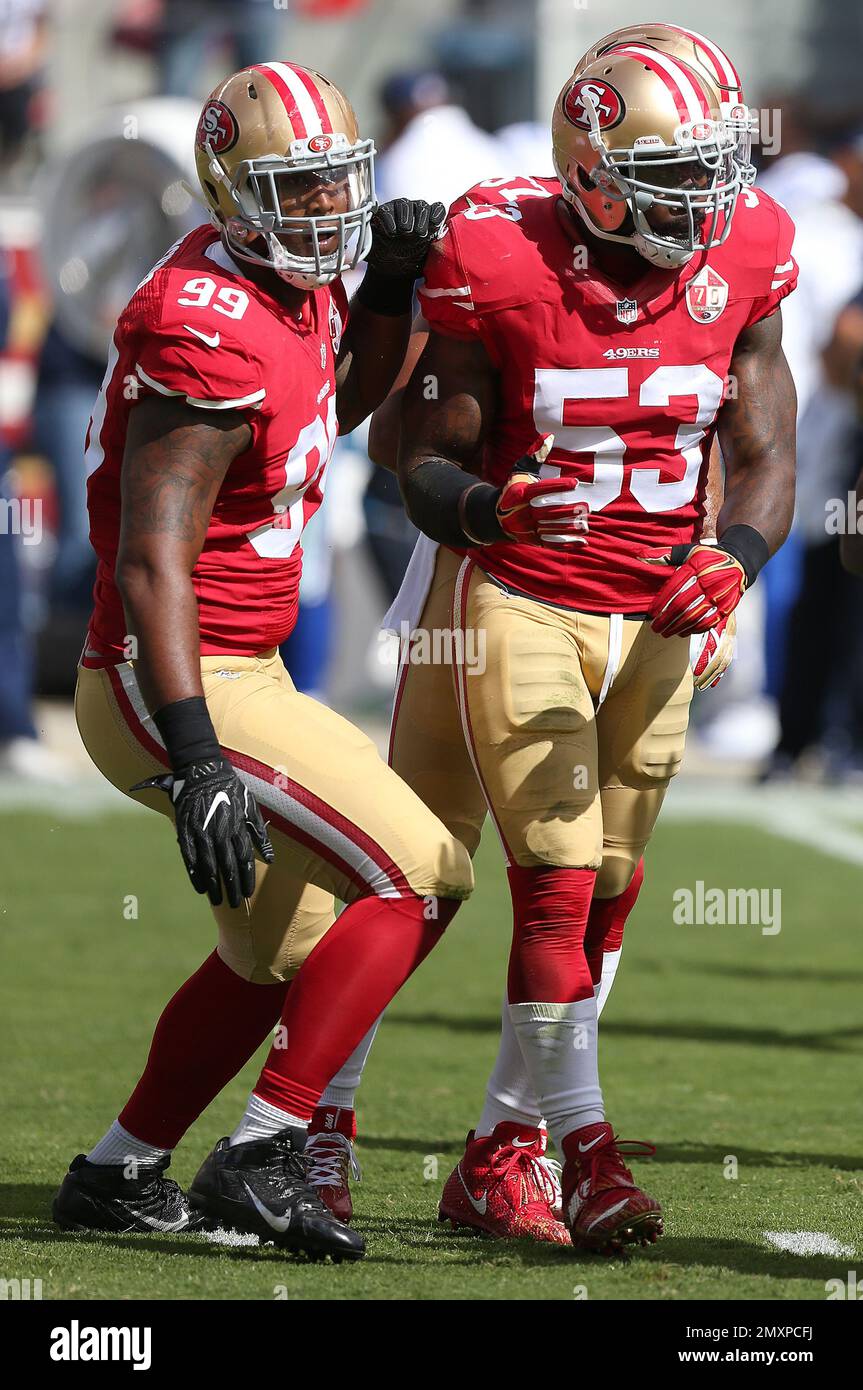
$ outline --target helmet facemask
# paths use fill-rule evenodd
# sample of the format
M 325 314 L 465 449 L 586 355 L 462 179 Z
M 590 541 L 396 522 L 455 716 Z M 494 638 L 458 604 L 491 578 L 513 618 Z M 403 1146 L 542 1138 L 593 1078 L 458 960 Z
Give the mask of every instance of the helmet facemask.
M 685 266 L 696 252 L 719 246 L 728 236 L 735 204 L 743 180 L 737 158 L 740 133 L 724 120 L 702 119 L 677 126 L 674 145 L 666 145 L 658 135 L 638 137 L 633 148 L 607 146 L 600 127 L 598 111 L 589 91 L 582 91 L 582 100 L 590 120 L 589 142 L 598 159 L 591 170 L 585 170 L 586 187 L 574 187 L 566 170 L 557 167 L 565 199 L 574 207 L 593 233 L 606 240 L 628 243 L 651 263 L 669 269 Z M 665 207 L 680 213 L 681 229 L 665 234 L 652 225 L 647 215 L 652 207 Z M 596 218 L 590 205 L 598 198 L 607 206 L 617 202 L 631 213 L 631 232 L 618 230 L 627 219 L 622 206 L 619 218 Z
M 293 140 L 287 157 L 268 155 L 240 162 L 230 176 L 218 156 L 208 148 L 210 175 L 224 186 L 237 213 L 218 223 L 231 253 L 240 259 L 269 268 L 289 284 L 308 291 L 327 284 L 365 258 L 371 245 L 371 217 L 376 205 L 374 182 L 374 143 L 364 139 L 351 145 L 343 133 Z M 310 215 L 284 210 L 299 207 L 316 188 L 329 189 L 334 210 Z M 263 241 L 266 253 L 255 248 Z

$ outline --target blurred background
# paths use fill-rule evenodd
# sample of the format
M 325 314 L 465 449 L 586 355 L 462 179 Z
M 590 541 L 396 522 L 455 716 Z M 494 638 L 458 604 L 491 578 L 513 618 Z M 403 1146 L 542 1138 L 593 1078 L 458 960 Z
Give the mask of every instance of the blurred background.
M 759 119 L 759 181 L 788 207 L 798 226 L 799 290 L 784 305 L 786 349 L 799 392 L 800 489 L 794 533 L 742 607 L 737 663 L 718 689 L 695 698 L 688 773 L 741 780 L 863 784 L 863 587 L 839 566 L 835 503 L 845 505 L 863 456 L 857 410 L 863 337 L 863 6 L 853 0 L 728 0 L 714 11 L 689 0 L 644 5 L 625 0 L 318 0 L 0 0 L 0 792 L 11 805 L 24 788 L 78 782 L 87 765 L 70 714 L 76 662 L 85 634 L 93 572 L 85 505 L 84 437 L 116 315 L 149 267 L 201 214 L 183 182 L 193 178 L 192 141 L 199 103 L 222 75 L 247 63 L 285 57 L 320 69 L 346 89 L 378 150 L 378 195 L 450 200 L 482 177 L 552 173 L 547 129 L 553 97 L 585 48 L 616 27 L 653 18 L 705 30 L 732 55 Z M 378 623 L 401 579 L 414 539 L 390 475 L 372 471 L 361 430 L 337 444 L 325 504 L 306 533 L 302 616 L 284 654 L 298 685 L 383 732 L 394 670 L 394 652 L 378 635 Z

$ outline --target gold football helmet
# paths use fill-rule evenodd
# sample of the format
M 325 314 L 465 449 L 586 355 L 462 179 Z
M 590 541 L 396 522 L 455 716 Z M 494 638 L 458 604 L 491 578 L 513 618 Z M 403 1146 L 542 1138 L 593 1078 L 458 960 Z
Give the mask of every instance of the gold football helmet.
M 751 147 L 753 128 L 753 114 L 746 105 L 740 76 L 729 56 L 713 41 L 694 31 L 677 26 L 657 22 L 625 27 L 608 35 L 587 51 L 575 69 L 574 76 L 581 76 L 581 69 L 614 48 L 628 44 L 641 44 L 680 60 L 696 70 L 702 70 L 721 94 L 723 117 L 737 133 L 737 149 L 735 154 L 744 184 L 751 185 L 757 175 L 751 160 Z
M 269 267 L 290 284 L 307 290 L 326 284 L 365 257 L 371 244 L 370 220 L 375 207 L 373 141 L 360 138 L 354 110 L 341 90 L 319 73 L 294 63 L 272 62 L 244 69 L 219 84 L 204 103 L 196 133 L 195 152 L 198 176 L 211 217 L 234 257 Z
M 630 244 L 651 263 L 670 269 L 684 266 L 695 252 L 721 244 L 728 234 L 743 176 L 736 161 L 737 133 L 723 117 L 721 92 L 704 71 L 642 44 L 623 44 L 584 64 L 566 82 L 556 102 L 552 122 L 553 158 L 564 196 L 594 234 L 604 239 Z

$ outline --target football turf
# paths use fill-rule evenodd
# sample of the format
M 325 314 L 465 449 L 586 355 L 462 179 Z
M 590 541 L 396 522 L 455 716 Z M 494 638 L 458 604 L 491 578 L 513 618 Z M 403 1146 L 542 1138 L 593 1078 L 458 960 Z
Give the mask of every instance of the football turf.
M 155 817 L 101 811 L 81 819 L 8 811 L 0 816 L 3 1088 L 0 1112 L 0 1278 L 41 1279 L 43 1298 L 101 1299 L 825 1299 L 825 1280 L 846 1278 L 861 1256 L 860 1006 L 860 868 L 754 829 L 694 819 L 661 824 L 650 851 L 646 884 L 628 931 L 620 974 L 601 1026 L 601 1066 L 609 1115 L 622 1137 L 654 1141 L 656 1159 L 636 1162 L 636 1174 L 665 1207 L 667 1235 L 654 1249 L 611 1261 L 526 1242 L 501 1243 L 454 1232 L 436 1222 L 437 1195 L 478 1112 L 495 1047 L 509 925 L 508 899 L 497 843 L 487 835 L 477 865 L 479 887 L 438 950 L 407 986 L 382 1025 L 359 1097 L 360 1154 L 366 1178 L 355 1190 L 356 1223 L 368 1240 L 368 1256 L 357 1266 L 308 1265 L 266 1247 L 216 1245 L 206 1237 L 63 1234 L 50 1224 L 50 1200 L 70 1158 L 102 1134 L 140 1072 L 155 1017 L 172 991 L 212 948 L 208 909 L 188 889 L 172 837 Z M 782 931 L 766 936 L 758 926 L 675 926 L 673 893 L 699 879 L 712 886 L 781 888 Z M 187 1182 L 211 1144 L 233 1126 L 257 1069 L 253 1061 L 193 1128 L 177 1152 L 172 1173 Z M 771 1247 L 765 1233 L 821 1233 L 858 1254 L 799 1254 Z

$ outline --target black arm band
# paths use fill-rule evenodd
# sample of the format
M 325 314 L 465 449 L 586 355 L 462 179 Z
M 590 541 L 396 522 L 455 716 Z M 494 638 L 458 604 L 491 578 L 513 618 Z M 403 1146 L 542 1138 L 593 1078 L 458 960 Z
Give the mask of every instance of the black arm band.
M 403 492 L 410 518 L 418 528 L 431 538 L 445 544 L 457 547 L 491 543 L 504 537 L 495 512 L 499 490 L 466 473 L 454 463 L 437 458 L 426 461 L 411 470 L 403 482 Z
M 387 316 L 398 316 L 412 312 L 414 277 L 400 277 L 384 275 L 368 265 L 364 277 L 356 293 L 356 299 L 372 312 Z
M 765 538 L 757 529 L 745 524 L 736 524 L 727 528 L 718 539 L 719 546 L 737 559 L 743 568 L 747 579 L 747 587 L 751 586 L 770 556 L 769 547 Z
M 188 697 L 168 704 L 154 714 L 153 718 L 165 745 L 171 766 L 175 770 L 182 768 L 195 761 L 217 759 L 221 757 L 221 752 L 204 697 Z

